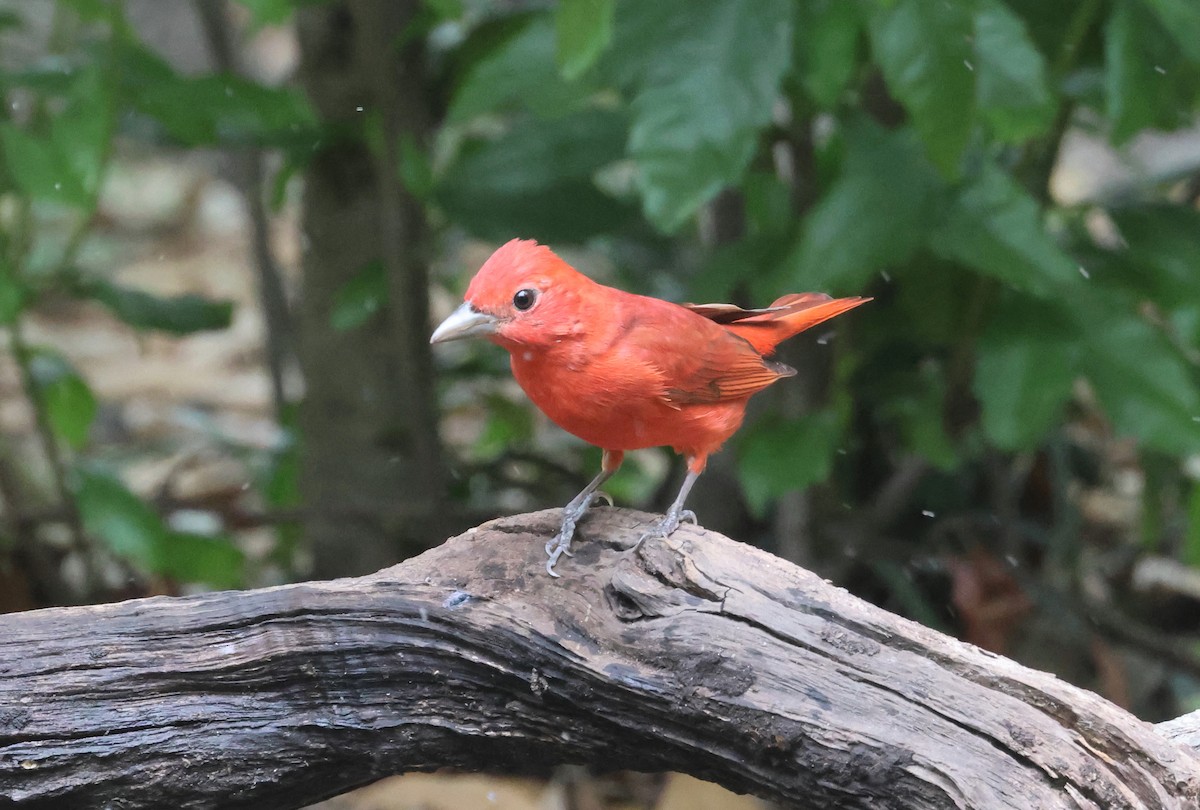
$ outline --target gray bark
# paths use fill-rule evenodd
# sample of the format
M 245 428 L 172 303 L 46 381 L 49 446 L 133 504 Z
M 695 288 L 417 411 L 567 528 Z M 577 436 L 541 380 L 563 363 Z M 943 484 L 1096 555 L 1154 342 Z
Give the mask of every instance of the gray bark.
M 1155 728 L 1092 694 L 882 611 L 774 556 L 693 526 L 627 551 L 655 515 L 601 508 L 584 520 L 576 557 L 560 563 L 561 580 L 545 577 L 543 543 L 557 529 L 558 510 L 492 521 L 400 565 L 367 577 L 249 591 L 37 611 L 0 617 L 0 807 L 293 808 L 387 775 L 444 766 L 519 772 L 570 761 L 641 770 L 678 770 L 802 808 L 1195 808 L 1200 800 L 1200 713 Z
M 428 345 L 427 268 L 422 256 L 425 228 L 420 207 L 397 182 L 393 139 L 406 130 L 420 141 L 427 123 L 418 36 L 399 47 L 402 32 L 420 4 L 414 0 L 371 0 L 367 2 L 332 2 L 302 8 L 296 16 L 302 51 L 301 78 L 311 100 L 331 132 L 306 173 L 303 225 L 307 242 L 303 260 L 298 348 L 307 388 L 300 415 L 303 497 L 315 516 L 304 525 L 319 576 L 367 573 L 412 553 L 430 535 L 425 519 L 438 515 L 442 480 Z M 390 278 L 391 300 L 366 324 L 343 333 L 329 324 L 337 292 L 371 262 L 381 262 Z M 381 122 L 383 154 L 374 156 L 363 136 L 371 119 Z M 362 519 L 348 522 L 341 516 L 355 511 Z

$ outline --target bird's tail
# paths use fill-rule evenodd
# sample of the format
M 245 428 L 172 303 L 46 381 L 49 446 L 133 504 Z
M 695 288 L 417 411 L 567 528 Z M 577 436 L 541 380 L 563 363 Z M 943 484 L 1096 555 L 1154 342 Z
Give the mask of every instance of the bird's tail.
M 746 309 L 724 304 L 686 305 L 690 309 L 723 325 L 731 332 L 749 341 L 759 353 L 765 355 L 771 354 L 779 343 L 799 333 L 871 300 L 864 297 L 854 297 L 835 299 L 823 293 L 796 293 L 782 296 L 768 307 L 761 309 Z

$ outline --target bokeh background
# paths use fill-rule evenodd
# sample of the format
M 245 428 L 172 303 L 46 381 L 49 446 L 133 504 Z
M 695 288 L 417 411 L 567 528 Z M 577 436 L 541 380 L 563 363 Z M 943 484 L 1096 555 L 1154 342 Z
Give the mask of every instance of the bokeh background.
M 2 0 L 0 21 L 0 612 L 365 573 L 408 557 L 490 516 L 564 504 L 596 471 L 600 455 L 547 423 L 511 381 L 504 352 L 487 344 L 428 348 L 431 322 L 448 313 L 489 251 L 513 236 L 540 239 L 600 281 L 665 298 L 761 305 L 788 291 L 875 296 L 875 302 L 787 344 L 781 358 L 802 372 L 755 398 L 746 426 L 711 463 L 692 500 L 704 525 L 806 566 L 879 605 L 1087 687 L 1153 721 L 1200 707 L 1200 8 L 1194 0 L 560 0 Z M 735 807 L 735 799 L 680 777 L 607 776 L 566 768 L 548 781 L 409 777 L 337 800 L 338 807 Z M 661 450 L 634 453 L 609 489 L 620 504 L 661 510 L 683 475 L 677 458 Z

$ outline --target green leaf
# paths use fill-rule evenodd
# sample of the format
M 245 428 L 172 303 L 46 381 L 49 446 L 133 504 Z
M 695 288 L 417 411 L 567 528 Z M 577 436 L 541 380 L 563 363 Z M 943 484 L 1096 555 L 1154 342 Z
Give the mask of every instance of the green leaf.
M 1122 144 L 1146 128 L 1172 129 L 1192 120 L 1197 89 L 1200 85 L 1197 64 L 1185 61 L 1170 35 L 1139 0 L 1118 0 L 1105 28 L 1104 90 L 1108 116 L 1111 122 L 1110 137 L 1114 143 Z
M 975 81 L 970 65 L 975 56 L 971 41 L 975 33 L 971 2 L 933 2 L 929 0 L 895 0 L 897 2 L 875 3 L 869 26 L 873 51 L 889 89 L 908 111 L 933 161 L 947 177 L 958 176 L 961 158 L 972 129 L 975 112 Z
M 584 79 L 568 83 L 557 71 L 555 56 L 557 39 L 553 20 L 547 13 L 536 13 L 495 24 L 504 26 L 499 43 L 489 48 L 467 68 L 453 95 L 448 115 L 450 123 L 462 123 L 482 114 L 515 108 L 528 110 L 541 118 L 553 118 L 575 112 L 585 105 L 594 90 Z M 493 26 L 484 26 L 480 37 L 495 35 Z
M 28 291 L 26 287 L 21 281 L 4 262 L 0 260 L 0 326 L 6 326 L 12 323 L 24 308 L 28 297 Z
M 56 112 L 46 121 L 26 132 L 8 121 L 0 125 L 0 150 L 3 156 L 4 174 L 28 197 L 87 209 L 94 205 L 107 159 L 114 112 L 113 85 L 98 66 L 90 65 L 83 68 L 58 73 L 64 80 L 60 86 L 45 90 L 46 95 L 63 95 L 62 101 L 51 106 Z
M 256 31 L 265 26 L 283 25 L 291 18 L 298 0 L 234 0 L 237 4 L 243 6 L 250 14 L 250 31 Z
M 929 362 L 921 365 L 916 375 L 910 374 L 901 378 L 901 390 L 894 392 L 880 411 L 887 420 L 895 423 L 903 436 L 905 447 L 928 461 L 936 468 L 947 471 L 955 469 L 960 463 L 960 450 L 946 430 L 944 420 L 947 385 L 944 374 L 939 365 Z
M 1187 299 L 1177 303 L 1170 313 L 1170 327 L 1186 343 L 1193 347 L 1200 347 L 1200 299 Z
M 1060 307 L 1033 300 L 1008 296 L 997 310 L 979 340 L 973 389 L 982 406 L 982 426 L 992 443 L 1004 450 L 1026 450 L 1034 448 L 1062 418 L 1064 406 L 1071 397 L 1073 384 L 1078 373 L 1081 344 L 1079 336 Z
M 462 17 L 465 11 L 464 0 L 423 0 L 425 6 L 431 10 L 439 19 L 446 20 L 456 20 Z
M 337 331 L 346 331 L 357 328 L 370 320 L 388 301 L 388 289 L 386 273 L 382 261 L 376 260 L 368 263 L 359 270 L 354 277 L 345 283 L 336 294 L 331 315 L 331 327 Z
M 229 301 L 216 301 L 194 294 L 163 297 L 101 279 L 93 279 L 82 283 L 80 292 L 104 305 L 121 321 L 139 330 L 158 330 L 177 335 L 185 335 L 201 331 L 226 329 L 232 321 L 233 303 Z
M 557 38 L 557 63 L 562 76 L 569 81 L 576 79 L 593 65 L 611 41 L 614 11 L 614 0 L 560 0 L 555 15 Z
M 70 88 L 66 110 L 53 121 L 51 137 L 91 202 L 97 196 L 109 154 L 109 147 L 115 122 L 116 90 L 115 81 L 96 65 L 80 71 Z
M 832 469 L 834 456 L 843 434 L 842 421 L 834 410 L 825 409 L 792 421 L 766 419 L 753 426 L 745 435 L 739 447 L 739 473 L 748 506 L 753 514 L 762 517 L 771 502 L 787 492 L 804 488 L 828 478 Z
M 690 301 L 727 301 L 735 298 L 749 287 L 756 300 L 768 301 L 778 296 L 781 282 L 762 272 L 762 268 L 780 267 L 785 257 L 788 242 L 778 234 L 753 235 L 718 246 L 696 274 L 689 279 L 688 288 Z
M 129 47 L 123 65 L 124 88 L 136 109 L 159 122 L 171 137 L 186 145 L 247 144 L 290 146 L 313 143 L 317 129 L 316 117 L 304 96 L 292 89 L 268 87 L 234 75 L 220 74 L 185 76 L 178 73 L 161 58 L 142 47 Z
M 1085 330 L 1083 368 L 1108 416 L 1120 435 L 1136 437 L 1149 446 L 1175 456 L 1200 451 L 1200 380 L 1195 370 L 1161 331 L 1136 315 L 1132 306 L 1116 307 L 1110 296 L 1094 295 L 1077 301 L 1077 313 Z
M 1184 540 L 1183 561 L 1192 567 L 1200 569 L 1200 483 L 1193 483 L 1187 505 L 1187 527 Z
M 750 235 L 784 236 L 792 230 L 796 220 L 796 214 L 792 202 L 792 189 L 773 171 L 752 171 L 747 173 L 742 184 L 742 195 L 745 208 L 746 225 Z
M 961 267 L 933 256 L 921 255 L 919 272 L 908 273 L 895 285 L 894 302 L 877 310 L 871 305 L 868 331 L 861 337 L 870 346 L 874 340 L 880 342 L 868 350 L 885 358 L 893 353 L 900 341 L 911 342 L 920 356 L 938 355 L 948 346 L 957 346 L 963 335 L 976 333 L 979 327 L 973 320 L 978 314 L 972 315 L 964 304 L 977 294 L 979 279 L 972 274 L 963 272 Z
M 28 359 L 30 374 L 45 408 L 45 415 L 56 436 L 74 448 L 82 447 L 87 441 L 89 431 L 97 411 L 97 403 L 89 386 L 62 355 L 47 349 L 38 348 L 32 351 Z
M 1147 295 L 1166 310 L 1173 310 L 1183 305 L 1200 301 L 1200 213 L 1194 209 L 1175 205 L 1143 205 L 1111 211 L 1112 216 L 1124 241 L 1124 248 L 1113 255 L 1118 262 L 1126 286 Z
M 615 113 L 591 110 L 549 121 L 525 120 L 495 141 L 472 142 L 441 179 L 434 196 L 450 217 L 478 236 L 490 240 L 508 240 L 515 233 L 547 242 L 576 242 L 617 229 L 636 215 L 630 206 L 600 191 L 593 177 L 599 169 L 622 157 L 625 120 Z
M 981 116 L 998 140 L 1009 143 L 1019 143 L 1047 132 L 1053 123 L 1056 112 L 1056 104 L 1048 86 L 1045 60 L 1028 35 L 1023 21 L 1001 2 L 987 2 L 975 14 L 974 67 L 976 75 L 976 96 Z
M 258 473 L 259 490 L 268 504 L 277 507 L 297 506 L 301 501 L 300 481 L 301 477 L 301 464 L 299 443 L 295 439 L 298 408 L 294 402 L 284 407 L 283 420 L 284 431 L 282 440 L 264 456 L 265 463 Z
M 287 200 L 287 192 L 291 181 L 298 176 L 307 168 L 312 151 L 287 150 L 283 153 L 282 158 L 273 178 L 269 181 L 268 203 L 273 213 L 279 213 L 282 209 Z
M 845 133 L 846 154 L 841 174 L 806 219 L 797 249 L 785 265 L 790 285 L 836 292 L 858 291 L 869 277 L 882 268 L 902 264 L 923 243 L 940 198 L 941 181 L 908 128 L 886 132 L 873 123 L 863 121 L 852 124 Z
M 431 195 L 433 187 L 433 170 L 428 153 L 417 141 L 412 134 L 406 132 L 400 136 L 398 157 L 400 178 L 407 191 L 420 200 L 426 200 Z
M 90 200 L 87 190 L 72 169 L 68 160 L 53 140 L 34 137 L 22 131 L 12 123 L 0 123 L 0 148 L 3 154 L 4 172 L 21 193 L 35 200 L 45 200 L 78 207 L 86 207 Z
M 860 34 L 864 31 L 860 5 L 842 0 L 812 0 L 799 4 L 800 18 L 796 27 L 796 46 L 798 68 L 803 88 L 823 110 L 832 108 L 850 83 L 858 66 Z
M 77 504 L 84 527 L 88 532 L 103 541 L 114 554 L 137 564 L 146 570 L 157 571 L 162 566 L 163 542 L 165 528 L 157 514 L 145 503 L 126 488 L 122 482 L 109 474 L 83 469 L 79 474 L 80 484 L 76 497 Z
M 1200 4 L 1193 0 L 1141 0 L 1142 3 L 1156 14 L 1164 29 L 1169 32 L 1193 62 L 1200 62 Z
M 662 231 L 673 232 L 724 187 L 738 183 L 756 149 L 759 131 L 770 122 L 781 81 L 790 63 L 794 6 L 787 0 L 659 0 L 655 2 L 620 4 L 617 9 L 617 34 L 610 55 L 618 76 L 636 87 L 628 149 L 638 167 L 638 184 L 647 218 Z
M 479 458 L 489 460 L 498 458 L 516 446 L 528 441 L 533 433 L 534 424 L 532 411 L 526 403 L 515 403 L 512 399 L 499 395 L 488 396 L 486 403 L 487 418 L 483 429 L 474 445 L 474 450 Z
M 170 530 L 152 508 L 133 493 L 116 477 L 104 472 L 84 469 L 79 472 L 80 483 L 76 498 L 83 525 L 88 532 L 103 541 L 114 554 L 132 562 L 144 570 L 184 581 L 202 582 L 217 587 L 231 587 L 241 583 L 245 556 L 227 539 Z
M 1005 172 L 992 164 L 986 164 L 979 175 L 966 179 L 940 225 L 936 227 L 929 244 L 938 255 L 954 260 L 1023 291 L 1046 297 L 1056 294 L 1063 285 L 1079 281 L 1076 264 L 1046 232 L 1039 207 L 1032 197 Z
M 299 408 L 298 403 L 293 402 L 286 404 L 281 413 L 280 426 L 283 431 L 279 442 L 260 457 L 255 473 L 259 491 L 267 504 L 276 507 L 294 507 L 302 502 L 300 483 L 302 470 L 300 443 L 296 440 Z M 296 552 L 302 545 L 303 538 L 300 525 L 279 525 L 276 531 L 276 542 L 268 560 L 292 572 L 296 569 Z
M 293 11 L 293 0 L 236 0 L 237 3 L 249 11 L 252 30 L 268 25 L 280 25 L 289 19 Z
M 83 21 L 94 22 L 102 22 L 114 20 L 119 12 L 117 5 L 103 0 L 62 0 L 62 5 L 71 8 Z
M 1022 20 L 1040 51 L 1045 54 L 1056 54 L 1064 45 L 1064 36 L 1071 27 L 1080 24 L 1080 6 L 1076 3 L 1048 3 L 1043 0 L 1003 0 Z M 1088 38 L 1084 52 L 1073 54 L 1091 62 L 1096 53 L 1094 36 Z
M 221 536 L 207 536 L 189 532 L 165 531 L 161 538 L 161 563 L 156 572 L 180 581 L 197 582 L 216 588 L 233 588 L 242 584 L 244 578 L 245 556 L 228 538 Z
M 7 84 L 11 87 L 19 87 L 47 97 L 60 97 L 69 94 L 73 83 L 83 67 L 56 55 L 47 55 L 42 58 L 33 60 L 19 69 L 7 70 L 5 76 Z

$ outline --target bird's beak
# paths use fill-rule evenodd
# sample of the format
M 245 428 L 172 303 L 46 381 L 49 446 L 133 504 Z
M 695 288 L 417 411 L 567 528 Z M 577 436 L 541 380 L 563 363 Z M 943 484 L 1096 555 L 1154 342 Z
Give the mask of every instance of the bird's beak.
M 430 339 L 431 344 L 453 340 L 486 335 L 495 332 L 498 324 L 497 320 L 494 316 L 477 311 L 468 303 L 463 303 L 435 329 Z

